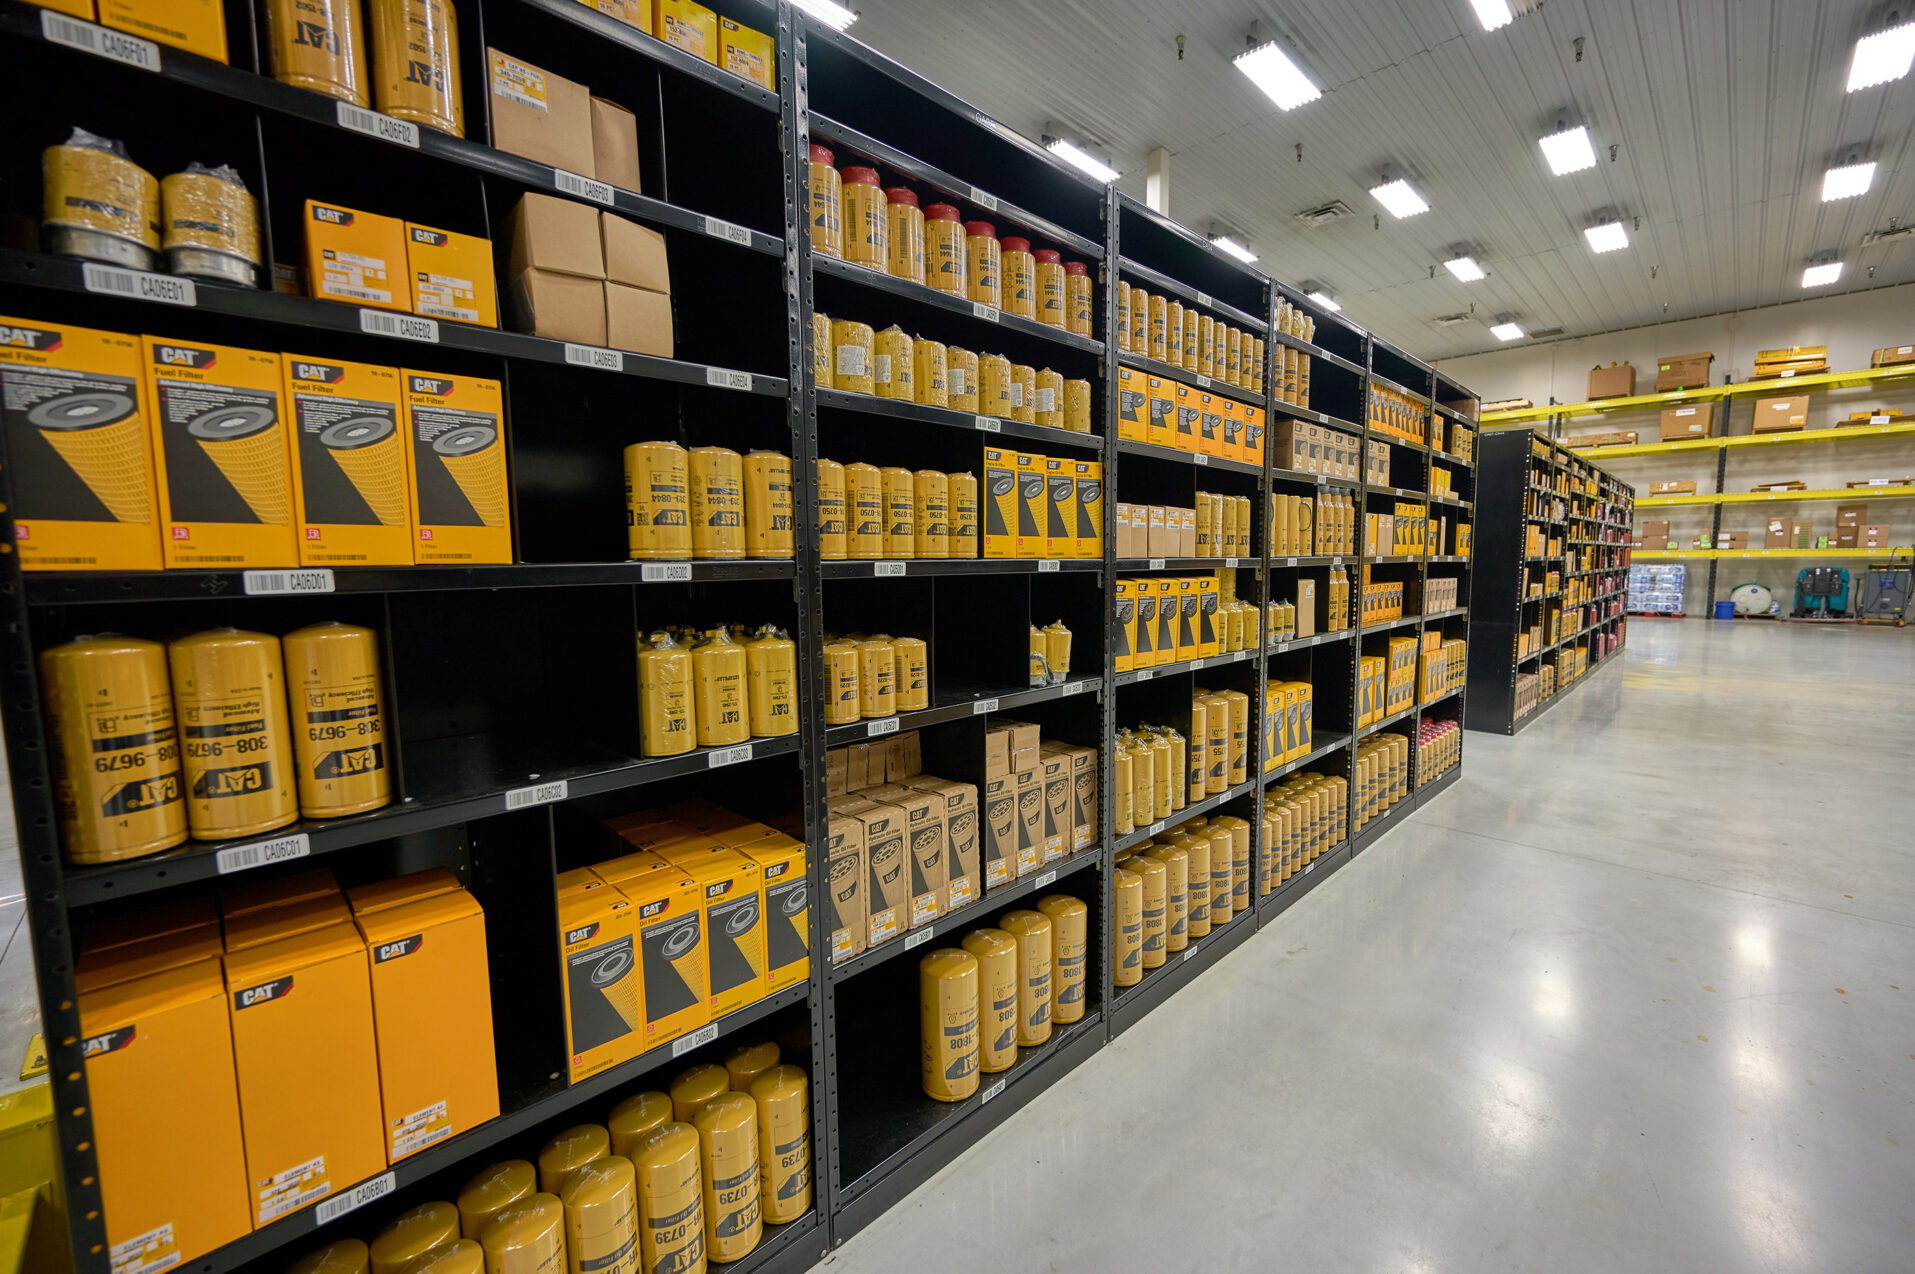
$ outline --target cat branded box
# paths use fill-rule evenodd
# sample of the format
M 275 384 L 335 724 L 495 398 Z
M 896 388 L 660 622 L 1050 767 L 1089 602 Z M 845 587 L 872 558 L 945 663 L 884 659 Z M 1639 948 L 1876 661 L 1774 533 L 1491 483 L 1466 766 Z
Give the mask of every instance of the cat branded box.
M 558 913 L 563 976 L 562 984 L 571 1082 L 577 1082 L 636 1056 L 643 1048 L 640 975 L 634 931 L 635 910 L 623 893 L 587 868 L 558 877 Z
M 770 91 L 776 91 L 774 72 L 775 56 L 772 38 L 767 34 L 738 24 L 721 16 L 718 21 L 719 43 L 719 64 L 729 71 Z
M 1199 658 L 1202 654 L 1200 631 L 1201 617 L 1201 600 L 1196 577 L 1185 577 L 1175 580 L 1178 615 L 1176 628 L 1179 659 Z
M 868 943 L 867 885 L 869 868 L 864 843 L 863 824 L 856 819 L 834 810 L 827 819 L 824 849 L 826 857 L 827 895 L 823 926 L 833 964 L 840 963 L 866 951 Z
M 164 565 L 149 416 L 152 409 L 144 376 L 142 342 L 138 337 L 67 325 L 0 317 L 0 413 L 12 475 L 15 547 L 24 570 L 152 570 Z
M 1240 405 L 1235 409 L 1244 420 L 1242 459 L 1256 465 L 1263 465 L 1267 428 L 1267 413 L 1264 408 L 1248 405 Z
M 287 567 L 298 565 L 294 502 L 280 358 L 277 354 L 147 336 L 141 338 L 166 567 L 232 569 Z
M 1017 531 L 1020 508 L 1018 461 L 1019 452 L 987 445 L 983 450 L 983 506 L 980 512 L 983 524 L 983 558 L 1007 559 L 1019 556 Z
M 487 49 L 491 142 L 495 148 L 589 178 L 612 179 L 596 171 L 592 99 L 588 87 L 491 48 Z
M 387 1155 L 391 1163 L 494 1118 L 500 1113 L 483 911 L 469 892 L 456 890 L 433 894 L 354 916 L 369 962 Z
M 1194 585 L 1197 609 L 1196 630 L 1198 657 L 1207 658 L 1221 654 L 1222 638 L 1220 619 L 1220 601 L 1217 578 L 1212 574 L 1188 581 Z
M 1073 463 L 1076 500 L 1075 507 L 1077 521 L 1073 555 L 1082 558 L 1102 558 L 1104 551 L 1104 521 L 1102 463 L 1093 461 L 1077 461 Z
M 1017 774 L 1009 769 L 1007 757 L 1005 767 L 995 774 L 987 774 L 980 797 L 980 821 L 982 826 L 981 867 L 985 892 L 1009 883 L 1016 878 L 1020 825 L 1017 806 Z
M 403 371 L 403 416 L 413 531 L 413 559 L 416 564 L 505 564 L 514 560 L 501 383 L 492 379 L 444 375 L 408 369 Z
M 1097 840 L 1098 832 L 1097 749 L 1063 745 L 1058 749 L 1070 757 L 1072 778 L 1072 835 L 1070 845 L 1072 852 L 1088 848 Z
M 705 1025 L 711 1019 L 709 955 L 701 887 L 689 875 L 655 853 L 632 854 L 598 867 L 631 903 L 641 987 L 643 1038 L 637 1051 L 642 1052 Z
M 1173 436 L 1170 444 L 1182 452 L 1216 454 L 1212 451 L 1206 452 L 1202 435 L 1202 410 L 1199 390 L 1176 381 L 1167 381 L 1166 386 L 1173 404 L 1172 415 Z
M 1017 832 L 1015 875 L 1021 877 L 1037 870 L 1045 860 L 1045 793 L 1042 773 L 1036 769 L 1014 770 Z
M 862 825 L 867 873 L 865 892 L 868 924 L 867 944 L 873 947 L 896 937 L 908 927 L 910 899 L 906 844 L 901 812 L 895 808 L 866 800 L 845 806 L 840 812 Z
M 412 308 L 406 229 L 402 220 L 307 199 L 304 204 L 305 274 L 312 296 L 362 306 L 404 312 Z
M 907 887 L 902 915 L 904 928 L 913 929 L 933 923 L 944 914 L 949 884 L 943 817 L 943 797 L 939 794 L 900 786 L 888 787 L 872 797 L 893 813 L 904 836 Z
M 682 844 L 663 851 L 660 855 L 691 878 L 699 888 L 707 943 L 710 1016 L 715 1019 L 765 997 L 766 935 L 762 870 L 754 860 L 733 850 L 707 845 Z
M 1157 602 L 1157 624 L 1155 638 L 1156 664 L 1163 665 L 1194 657 L 1194 653 L 1183 650 L 1180 640 L 1181 598 L 1181 582 L 1175 578 L 1159 578 L 1140 582 L 1153 588 Z
M 417 314 L 493 328 L 498 326 L 498 301 L 493 269 L 493 245 L 489 239 L 405 222 L 411 309 Z
M 453 874 L 445 868 L 434 867 L 400 877 L 384 879 L 353 887 L 344 892 L 354 917 L 366 916 L 390 908 L 463 888 Z
M 1147 376 L 1144 381 L 1147 400 L 1147 432 L 1145 441 L 1157 445 L 1171 447 L 1175 445 L 1176 433 L 1176 412 L 1175 383 L 1157 376 Z
M 1043 784 L 1042 852 L 1040 865 L 1047 865 L 1068 856 L 1075 848 L 1073 825 L 1072 757 L 1053 745 L 1046 744 L 1040 750 L 1040 777 Z
M 1072 558 L 1077 556 L 1081 527 L 1077 491 L 1077 462 L 1065 458 L 1043 457 L 1047 495 L 1045 509 L 1044 549 L 1041 556 L 1052 558 Z
M 98 9 L 101 24 L 224 63 L 228 61 L 224 6 L 216 0 L 99 0 Z
M 1048 491 L 1045 472 L 1046 457 L 1032 453 L 1017 453 L 1014 460 L 1018 492 L 1014 557 L 1032 559 L 1045 557 L 1047 542 L 1045 529 L 1048 515 Z
M 760 838 L 734 847 L 736 852 L 752 860 L 759 868 L 762 880 L 766 953 L 765 962 L 765 995 L 770 995 L 807 980 L 809 968 L 809 886 L 804 843 L 781 832 L 772 831 Z
M 983 894 L 981 871 L 981 839 L 978 794 L 976 785 L 929 776 L 918 776 L 909 783 L 916 789 L 939 797 L 943 802 L 942 814 L 945 832 L 946 908 L 948 912 L 975 900 Z
M 261 882 L 233 886 L 222 890 L 217 897 L 220 917 L 230 924 L 245 916 L 267 909 L 340 896 L 340 891 L 331 870 L 319 867 L 293 873 Z M 390 888 L 414 879 L 410 876 L 380 883 Z
M 401 427 L 402 375 L 396 368 L 287 354 L 281 359 L 292 433 L 291 462 L 301 566 L 413 565 L 413 543 L 404 432 Z
M 659 39 L 707 62 L 719 64 L 720 52 L 716 16 L 712 10 L 690 0 L 656 0 L 656 16 L 653 34 Z
M 1130 672 L 1134 665 L 1134 653 L 1137 634 L 1137 610 L 1134 581 L 1128 578 L 1121 578 L 1114 581 L 1113 601 L 1115 621 L 1114 630 L 1113 667 L 1116 672 Z
M 1128 367 L 1119 367 L 1117 371 L 1119 403 L 1118 434 L 1120 440 L 1138 442 L 1149 441 L 1148 391 L 1144 374 Z

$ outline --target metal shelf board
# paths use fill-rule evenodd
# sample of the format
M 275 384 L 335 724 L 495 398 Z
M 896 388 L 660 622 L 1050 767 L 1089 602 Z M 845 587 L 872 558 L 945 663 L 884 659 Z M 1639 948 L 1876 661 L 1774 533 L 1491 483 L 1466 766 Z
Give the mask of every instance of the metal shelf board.
M 1212 656 L 1180 661 L 1145 669 L 1114 673 L 1113 684 L 1123 686 L 1164 677 L 1177 675 L 1257 659 L 1258 652 L 1251 650 L 1242 650 Z
M 1438 705 L 1449 699 L 1459 697 L 1463 692 L 1463 687 L 1459 687 L 1443 692 L 1431 699 L 1418 704 L 1419 709 L 1425 710 Z
M 1352 634 L 1352 630 L 1344 629 L 1315 634 L 1309 637 L 1292 639 L 1287 641 L 1270 643 L 1267 648 L 1267 654 L 1275 655 L 1348 639 Z
M 1412 615 L 1377 621 L 1361 623 L 1361 632 L 1365 635 L 1387 631 L 1402 627 L 1419 626 L 1425 618 L 1420 615 Z
M 1215 927 L 1204 937 L 1192 940 L 1182 951 L 1168 953 L 1164 964 L 1143 974 L 1142 980 L 1133 986 L 1118 990 L 1109 1012 L 1113 1039 L 1132 1026 L 1229 952 L 1242 944 L 1255 930 L 1255 907 L 1251 906 L 1235 914 L 1220 927 Z
M 1742 435 L 1704 439 L 1694 439 L 1579 450 L 1577 454 L 1613 458 L 1656 455 L 1674 452 L 1714 450 L 1736 450 L 1744 447 L 1830 443 L 1859 439 L 1915 433 L 1915 421 L 1886 420 L 1882 422 L 1776 434 Z
M 1723 399 L 1758 394 L 1798 393 L 1805 389 L 1848 388 L 1900 380 L 1915 374 L 1915 364 L 1744 381 L 1727 385 L 1528 408 L 1499 413 L 1484 413 L 1485 425 L 1504 426 L 1547 419 L 1552 416 L 1574 417 L 1606 414 L 1611 412 L 1658 408 L 1675 403 Z M 1574 448 L 1575 454 L 1634 453 L 1635 448 Z
M 997 688 L 961 684 L 953 688 L 940 690 L 935 697 L 940 701 L 932 708 L 902 712 L 888 717 L 827 726 L 825 739 L 827 747 L 837 747 L 874 738 L 994 712 L 1010 711 L 1086 693 L 1101 691 L 1103 684 L 1100 678 L 1076 679 L 1045 687 Z
M 1388 377 L 1381 375 L 1372 369 L 1368 374 L 1369 379 L 1413 400 L 1423 406 L 1428 407 L 1433 405 L 1432 399 L 1426 394 L 1412 389 Z M 1377 344 L 1382 345 L 1387 349 L 1408 361 L 1417 362 L 1414 358 L 1373 337 Z
M 1417 563 L 1426 559 L 1421 555 L 1396 554 L 1354 558 L 1350 559 L 1353 565 L 1381 565 Z
M 1256 908 L 1259 928 L 1267 924 L 1326 881 L 1330 876 L 1352 859 L 1350 843 L 1347 839 L 1321 854 L 1277 888 L 1257 901 Z
M 980 326 L 997 327 L 1095 355 L 1104 354 L 1104 342 L 1084 337 L 991 307 L 859 264 L 821 255 L 812 255 L 813 278 L 829 278 L 882 292 L 948 314 L 962 317 Z
M 1430 557 L 1425 560 L 1432 564 L 1445 564 L 1468 565 L 1472 562 L 1471 557 L 1464 555 L 1439 555 Z
M 1240 557 L 1178 557 L 1156 558 L 1122 558 L 1115 561 L 1114 568 L 1121 571 L 1202 570 L 1231 569 L 1261 569 L 1264 559 L 1254 556 Z
M 1419 809 L 1460 779 L 1461 767 L 1460 761 L 1451 765 L 1431 780 L 1415 789 L 1412 798 Z
M 1357 479 L 1285 469 L 1276 469 L 1269 472 L 1272 482 L 1290 482 L 1300 485 L 1317 487 L 1332 486 L 1353 490 L 1357 489 L 1361 484 Z
M 1466 616 L 1469 608 L 1463 607 L 1457 607 L 1424 614 L 1419 617 L 1421 622 L 1433 622 L 1447 619 L 1453 617 Z
M 1428 498 L 1427 493 L 1419 490 L 1376 484 L 1371 484 L 1366 487 L 1366 493 L 1372 495 L 1389 496 L 1404 499 L 1422 501 Z
M 1113 852 L 1129 849 L 1153 837 L 1254 791 L 1262 785 L 1259 779 L 1253 779 L 1206 798 L 1202 801 L 1189 803 L 1183 808 L 1142 828 L 1118 836 L 1113 843 Z
M 955 411 L 946 408 L 819 387 L 815 392 L 818 407 L 983 433 L 1014 437 L 1055 445 L 1079 447 L 1095 452 L 1103 451 L 1104 438 L 1100 435 L 1002 418 Z
M 1268 332 L 1268 339 L 1271 343 L 1287 347 L 1361 378 L 1368 374 L 1362 366 L 1316 345 L 1273 328 Z M 1360 431 L 1360 426 L 1349 426 Z M 1333 423 L 1321 420 L 1317 423 Z
M 1121 349 L 1116 356 L 1119 364 L 1208 392 L 1216 393 L 1240 402 L 1261 407 L 1266 404 L 1266 395 L 1237 387 L 1220 379 L 1201 375 L 1180 366 Z
M 1473 511 L 1474 507 L 1473 502 L 1435 492 L 1427 493 L 1429 501 L 1462 508 L 1467 511 Z
M 779 94 L 730 73 L 703 58 L 683 51 L 631 26 L 571 0 L 517 0 L 522 4 L 560 18 L 690 79 L 732 95 L 777 115 L 782 105 Z M 775 12 L 760 11 L 759 20 L 775 29 Z
M 1120 256 L 1118 264 L 1121 272 L 1169 292 L 1242 326 L 1252 330 L 1261 337 L 1268 332 L 1269 326 L 1266 319 L 1217 300 L 1209 294 L 1191 288 L 1169 275 L 1142 264 L 1130 258 Z
M 1066 573 L 1098 572 L 1104 569 L 1104 559 L 1017 559 L 974 558 L 970 559 L 853 559 L 822 562 L 822 577 L 826 580 L 912 576 Z
M 1266 785 L 1302 768 L 1309 766 L 1328 754 L 1348 746 L 1351 742 L 1351 736 L 1345 732 L 1332 732 L 1326 736 L 1327 741 L 1315 745 L 1312 750 L 1302 756 L 1280 764 L 1264 772 L 1263 781 Z
M 1869 500 L 1915 498 L 1915 486 L 1889 484 L 1853 488 L 1762 492 L 1656 496 L 1642 498 L 1635 503 L 1635 508 L 1718 504 L 1723 505 L 1829 501 L 1862 499 Z
M 1452 453 L 1440 450 L 1433 447 L 1430 452 L 1431 458 L 1436 461 L 1455 466 L 1470 471 L 1475 469 L 1475 460 L 1465 459 Z
M 918 927 L 846 961 L 831 965 L 829 975 L 834 984 L 927 943 L 937 935 L 954 935 L 974 926 L 981 918 L 1102 861 L 1102 847 L 1093 845 L 1047 866 L 1040 871 L 993 890 L 940 918 L 932 924 Z
M 1393 446 L 1401 447 L 1427 455 L 1433 450 L 1425 441 L 1407 438 L 1399 435 L 1379 430 L 1373 427 L 1369 432 L 1372 439 L 1383 441 Z
M 1306 567 L 1325 565 L 1341 565 L 1344 560 L 1341 556 L 1311 555 L 1274 557 L 1269 559 L 1270 567 L 1277 568 Z
M 1479 422 L 1457 410 L 1438 402 L 1433 404 L 1434 411 L 1454 421 L 1472 428 L 1476 427 Z
M 1265 473 L 1262 466 L 1234 460 L 1189 452 L 1154 444 L 1120 439 L 1116 445 L 1117 452 L 1125 455 L 1204 467 L 1256 477 Z
M 1305 406 L 1272 399 L 1268 405 L 1271 414 L 1285 416 L 1357 434 L 1364 433 L 1363 425 L 1334 415 L 1321 412 Z
M 1417 705 L 1413 704 L 1405 708 L 1396 711 L 1367 726 L 1359 727 L 1355 733 L 1358 740 L 1383 730 L 1389 726 L 1415 714 L 1418 710 Z

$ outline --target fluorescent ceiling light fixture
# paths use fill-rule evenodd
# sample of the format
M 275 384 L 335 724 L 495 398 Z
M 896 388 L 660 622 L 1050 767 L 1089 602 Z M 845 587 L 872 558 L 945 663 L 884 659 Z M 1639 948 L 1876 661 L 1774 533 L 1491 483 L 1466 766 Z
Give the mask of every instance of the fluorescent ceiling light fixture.
M 1479 264 L 1471 257 L 1465 255 L 1443 262 L 1444 266 L 1460 281 L 1469 282 L 1481 280 L 1486 276 Z
M 1257 255 L 1228 235 L 1212 237 L 1211 243 L 1239 261 L 1247 264 L 1257 260 Z
M 1844 263 L 1838 261 L 1805 268 L 1802 279 L 1802 288 L 1809 288 L 1828 285 L 1837 282 L 1843 273 Z
M 1584 232 L 1592 251 L 1599 254 L 1618 250 L 1628 246 L 1629 240 L 1624 226 L 1618 221 L 1612 221 L 1603 224 L 1586 228 Z
M 1515 322 L 1506 322 L 1492 326 L 1490 332 L 1500 341 L 1508 341 L 1522 338 L 1525 334 L 1524 329 Z
M 1825 173 L 1821 196 L 1822 202 L 1827 202 L 1861 195 L 1870 188 L 1876 167 L 1875 161 L 1827 169 Z
M 792 0 L 795 7 L 836 30 L 842 31 L 857 20 L 857 13 L 846 7 L 829 0 Z
M 1406 180 L 1398 179 L 1372 188 L 1369 193 L 1398 219 L 1405 218 L 1427 211 L 1430 206 L 1409 185 Z
M 1594 167 L 1597 161 L 1586 126 L 1579 126 L 1573 129 L 1564 130 L 1539 138 L 1539 144 L 1554 175 L 1560 176 Z
M 1330 295 L 1320 289 L 1309 293 L 1308 298 L 1329 312 L 1340 312 L 1342 308 Z
M 1510 23 L 1514 16 L 1507 0 L 1470 0 L 1484 31 L 1492 31 Z
M 1047 150 L 1079 170 L 1104 183 L 1114 182 L 1120 176 L 1118 172 L 1068 140 L 1055 138 L 1047 143 Z
M 1896 80 L 1908 75 L 1915 60 L 1915 22 L 1908 22 L 1861 39 L 1855 46 L 1846 91 L 1852 92 Z
M 1321 90 L 1307 74 L 1292 61 L 1276 42 L 1267 42 L 1234 58 L 1234 64 L 1281 109 L 1287 111 L 1321 97 Z

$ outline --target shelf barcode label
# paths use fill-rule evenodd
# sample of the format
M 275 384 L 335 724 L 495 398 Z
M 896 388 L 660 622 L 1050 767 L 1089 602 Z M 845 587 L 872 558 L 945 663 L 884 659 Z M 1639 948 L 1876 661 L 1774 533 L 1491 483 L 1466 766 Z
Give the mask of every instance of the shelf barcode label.
M 1223 559 L 1226 568 L 1236 568 L 1239 564 L 1239 558 L 1235 557 L 1227 557 Z
M 703 230 L 706 235 L 740 245 L 751 246 L 751 231 L 747 228 L 706 214 L 703 218 Z
M 895 716 L 889 717 L 867 723 L 867 737 L 875 737 L 895 733 L 899 730 L 899 718 Z
M 623 352 L 602 347 L 566 342 L 564 348 L 564 361 L 570 365 L 620 372 L 624 369 Z
M 1006 1080 L 1001 1078 L 980 1091 L 980 1105 L 988 1103 L 1004 1091 L 1006 1084 Z
M 979 188 L 973 186 L 970 190 L 970 200 L 974 205 L 992 212 L 997 212 L 999 207 L 997 197 Z
M 1192 464 L 1208 466 L 1210 458 L 1209 456 L 1201 453 L 1191 453 Z
M 554 169 L 553 184 L 560 192 L 609 206 L 615 203 L 615 188 L 607 183 L 562 169 Z
M 1315 484 L 1319 486 L 1327 485 L 1327 476 L 1320 474 L 1314 475 Z
M 1054 573 L 1061 570 L 1060 559 L 1039 559 L 1036 567 L 1037 573 Z
M 1314 869 L 1315 864 L 1314 860 L 1310 863 L 1305 865 L 1303 869 L 1304 873 L 1306 874 Z
M 748 392 L 753 389 L 753 376 L 747 372 L 717 367 L 706 367 L 706 383 L 710 386 Z
M 692 578 L 692 565 L 686 561 L 675 563 L 646 563 L 641 565 L 641 582 L 690 582 Z
M 193 308 L 198 300 L 194 281 L 172 276 L 88 262 L 83 264 L 83 285 L 88 292 Z
M 879 561 L 873 563 L 873 571 L 874 577 L 901 577 L 906 575 L 906 563 L 902 561 Z
M 1340 556 L 1333 556 L 1330 561 L 1330 565 L 1335 566 L 1341 566 L 1343 563 L 1343 558 Z
M 715 769 L 750 761 L 754 751 L 750 742 L 729 748 L 714 750 L 708 755 L 708 769 Z
M 566 799 L 569 793 L 569 782 L 564 779 L 508 790 L 504 795 L 505 810 L 511 811 L 558 801 Z
M 393 1193 L 396 1187 L 396 1174 L 389 1170 L 380 1176 L 362 1182 L 341 1194 L 318 1203 L 314 1210 L 314 1226 L 323 1226 L 337 1218 Z
M 310 840 L 307 834 L 299 833 L 221 850 L 216 855 L 216 873 L 222 875 L 305 857 L 310 854 Z
M 1000 309 L 996 307 L 974 302 L 971 307 L 975 317 L 994 323 L 999 322 L 1000 316 Z
M 1199 948 L 1195 945 L 1190 945 L 1185 948 L 1181 956 L 1181 961 L 1187 961 L 1193 957 L 1197 952 Z
M 1274 653 L 1285 653 L 1290 647 L 1290 642 L 1279 642 L 1273 648 Z
M 1152 558 L 1148 560 L 1147 569 L 1156 570 L 1161 570 L 1165 568 L 1165 559 L 1161 558 Z
M 336 122 L 340 127 L 395 144 L 415 149 L 420 147 L 420 133 L 418 125 L 341 101 L 336 103 Z
M 999 419 L 989 416 L 979 415 L 974 418 L 976 430 L 995 433 L 1001 432 L 1001 423 Z
M 675 1040 L 672 1046 L 672 1057 L 677 1058 L 693 1050 L 713 1042 L 718 1038 L 719 1023 L 713 1022 Z
M 1292 567 L 1298 565 L 1298 558 L 1293 556 L 1286 558 L 1285 565 Z
M 1086 692 L 1093 688 L 1095 682 L 1091 680 L 1081 680 L 1065 684 L 1061 692 L 1062 696 L 1070 696 Z
M 913 931 L 907 936 L 903 945 L 903 950 L 910 950 L 929 941 L 934 936 L 935 926 L 924 926 Z
M 152 42 L 43 10 L 41 16 L 42 34 L 48 41 L 155 73 L 161 71 L 161 57 L 159 47 Z
M 1188 670 L 1194 671 L 1199 670 L 1204 666 L 1204 659 L 1198 658 L 1188 661 L 1187 666 Z
M 335 578 L 333 570 L 328 567 L 308 570 L 249 570 L 242 573 L 243 594 L 250 596 L 292 594 L 329 594 L 335 592 Z
M 1199 305 L 1206 307 L 1212 307 L 1214 304 L 1213 298 L 1208 294 L 1203 292 L 1196 293 Z
M 1055 868 L 1039 875 L 1035 879 L 1033 889 L 1042 889 L 1054 884 L 1058 877 L 1058 872 Z
M 1135 679 L 1139 682 L 1147 681 L 1153 679 L 1155 675 L 1155 669 L 1145 669 L 1137 671 Z
M 393 337 L 427 343 L 439 343 L 439 327 L 436 320 L 372 309 L 360 309 L 360 326 L 362 331 L 373 335 Z
M 1158 820 L 1150 825 L 1147 834 L 1154 836 L 1160 833 L 1164 830 L 1166 825 L 1165 820 Z
M 999 698 L 993 698 L 977 700 L 973 705 L 973 715 L 983 715 L 997 711 L 999 707 Z

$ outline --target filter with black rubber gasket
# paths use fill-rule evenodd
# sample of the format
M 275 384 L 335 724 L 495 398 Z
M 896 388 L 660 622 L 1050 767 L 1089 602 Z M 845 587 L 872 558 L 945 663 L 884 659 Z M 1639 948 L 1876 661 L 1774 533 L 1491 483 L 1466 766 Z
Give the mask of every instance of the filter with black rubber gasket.
M 407 521 L 406 479 L 401 437 L 393 418 L 379 415 L 360 415 L 333 423 L 319 433 L 319 440 L 383 526 L 404 526 Z
M 286 525 L 290 523 L 288 472 L 283 440 L 277 432 L 278 414 L 265 403 L 225 404 L 187 421 L 186 429 L 263 525 Z
M 146 428 L 139 416 L 137 399 L 130 387 L 127 391 L 93 389 L 60 396 L 37 404 L 27 412 L 28 422 L 42 431 L 43 437 L 120 523 L 147 523 L 152 520 Z

